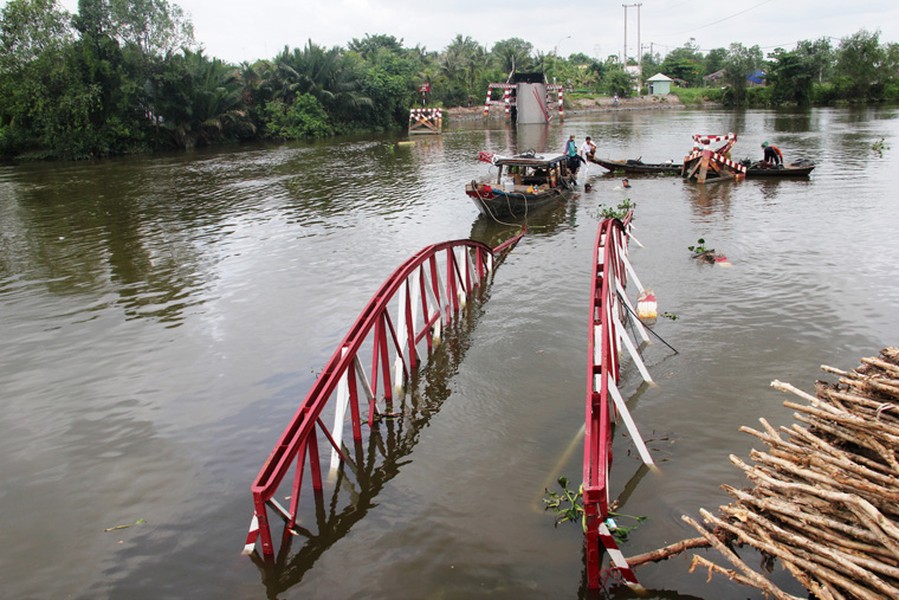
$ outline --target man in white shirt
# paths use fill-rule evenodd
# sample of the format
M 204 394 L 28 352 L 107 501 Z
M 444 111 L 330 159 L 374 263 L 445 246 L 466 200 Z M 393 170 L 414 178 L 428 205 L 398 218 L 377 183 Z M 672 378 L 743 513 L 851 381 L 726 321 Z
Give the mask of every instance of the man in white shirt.
M 596 151 L 596 144 L 592 141 L 590 136 L 587 136 L 580 150 L 581 156 L 586 160 L 593 157 Z

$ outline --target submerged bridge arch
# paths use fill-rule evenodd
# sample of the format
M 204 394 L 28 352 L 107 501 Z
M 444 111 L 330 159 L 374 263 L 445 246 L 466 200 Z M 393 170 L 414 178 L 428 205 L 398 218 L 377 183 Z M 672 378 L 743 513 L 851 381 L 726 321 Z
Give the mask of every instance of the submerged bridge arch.
M 420 363 L 439 344 L 445 329 L 466 305 L 469 297 L 485 283 L 496 265 L 496 260 L 521 238 L 522 232 L 495 248 L 467 239 L 442 242 L 425 247 L 399 266 L 384 282 L 370 299 L 311 387 L 258 473 L 251 487 L 254 511 L 244 550 L 244 554 L 252 554 L 259 542 L 264 557 L 274 557 L 275 548 L 269 516 L 273 513 L 285 521 L 284 541 L 301 532 L 297 526 L 301 503 L 312 503 L 318 510 L 325 485 L 332 485 L 323 476 L 322 448 L 331 448 L 331 472 L 347 461 L 343 439 L 348 433 L 359 450 L 363 437 L 363 418 L 371 428 L 381 414 L 389 414 L 394 395 L 401 392 Z M 287 507 L 281 504 L 276 496 L 290 498 Z M 333 417 L 331 426 L 326 425 L 325 416 Z M 289 492 L 283 488 L 289 478 Z M 307 493 L 311 484 L 312 498 Z

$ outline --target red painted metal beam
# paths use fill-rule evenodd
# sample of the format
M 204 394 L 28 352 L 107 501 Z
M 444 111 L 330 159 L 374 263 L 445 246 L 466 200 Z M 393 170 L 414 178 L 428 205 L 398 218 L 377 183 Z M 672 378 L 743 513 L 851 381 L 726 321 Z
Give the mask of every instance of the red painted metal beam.
M 585 547 L 588 589 L 600 588 L 603 550 L 612 558 L 612 565 L 627 583 L 636 584 L 637 580 L 621 554 L 605 523 L 609 516 L 609 472 L 612 460 L 613 422 L 616 418 L 615 406 L 610 397 L 610 385 L 615 385 L 619 378 L 619 334 L 615 329 L 612 311 L 620 310 L 617 293 L 626 285 L 626 270 L 622 254 L 626 251 L 628 226 L 632 216 L 630 212 L 623 220 L 607 219 L 601 222 L 598 228 L 593 255 L 593 276 L 589 322 L 588 355 L 583 474 L 583 504 L 585 515 Z

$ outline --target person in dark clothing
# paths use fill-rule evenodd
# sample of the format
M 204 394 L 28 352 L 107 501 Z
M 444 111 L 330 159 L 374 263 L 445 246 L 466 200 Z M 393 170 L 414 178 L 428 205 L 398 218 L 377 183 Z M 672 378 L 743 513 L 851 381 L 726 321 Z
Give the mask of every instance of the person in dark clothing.
M 781 150 L 776 146 L 765 141 L 761 144 L 764 151 L 763 161 L 766 166 L 778 166 L 783 164 L 783 156 Z
M 572 133 L 566 143 L 563 153 L 567 158 L 568 168 L 572 173 L 577 174 L 582 159 L 578 154 L 578 150 L 574 135 Z

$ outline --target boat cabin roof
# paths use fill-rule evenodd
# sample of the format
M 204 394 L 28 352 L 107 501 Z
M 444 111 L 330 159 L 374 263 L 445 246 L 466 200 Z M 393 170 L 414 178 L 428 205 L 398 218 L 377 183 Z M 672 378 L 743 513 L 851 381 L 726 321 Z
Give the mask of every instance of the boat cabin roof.
M 538 155 L 529 153 L 512 157 L 498 157 L 494 160 L 494 164 L 500 166 L 514 166 L 537 167 L 547 167 L 566 160 L 565 154 L 549 155 Z

